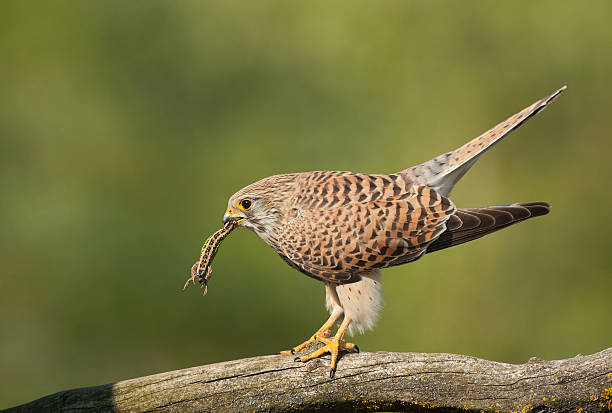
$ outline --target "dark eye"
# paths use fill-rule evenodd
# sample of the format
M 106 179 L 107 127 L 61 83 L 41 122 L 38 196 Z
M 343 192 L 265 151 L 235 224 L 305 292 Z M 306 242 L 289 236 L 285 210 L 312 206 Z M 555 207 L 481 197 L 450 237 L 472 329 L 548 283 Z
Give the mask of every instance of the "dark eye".
M 252 206 L 252 201 L 249 199 L 242 199 L 244 200 L 240 201 L 239 205 L 242 209 L 246 211 L 250 209 Z

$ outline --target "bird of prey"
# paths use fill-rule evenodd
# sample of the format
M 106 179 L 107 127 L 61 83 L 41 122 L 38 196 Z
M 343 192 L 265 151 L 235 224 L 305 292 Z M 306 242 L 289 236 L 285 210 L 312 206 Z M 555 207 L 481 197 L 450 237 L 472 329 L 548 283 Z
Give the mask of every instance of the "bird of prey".
M 324 343 L 320 349 L 294 360 L 305 362 L 327 353 L 331 354 L 330 377 L 334 377 L 338 355 L 342 351 L 359 352 L 357 345 L 342 340 L 345 332 L 363 331 L 374 327 L 381 305 L 381 269 L 415 261 L 425 254 L 468 242 L 527 219 L 549 213 L 550 205 L 545 202 L 516 203 L 507 205 L 465 209 L 457 208 L 448 196 L 453 187 L 481 155 L 544 108 L 564 90 L 565 86 L 517 113 L 459 148 L 419 165 L 391 174 L 366 174 L 341 171 L 319 171 L 271 176 L 248 185 L 230 197 L 223 220 L 252 230 L 271 247 L 292 267 L 310 277 L 323 282 L 326 293 L 326 306 L 331 316 L 309 339 L 284 353 L 294 353 L 303 350 L 312 341 Z M 331 329 L 337 322 L 339 326 L 335 335 L 331 336 Z

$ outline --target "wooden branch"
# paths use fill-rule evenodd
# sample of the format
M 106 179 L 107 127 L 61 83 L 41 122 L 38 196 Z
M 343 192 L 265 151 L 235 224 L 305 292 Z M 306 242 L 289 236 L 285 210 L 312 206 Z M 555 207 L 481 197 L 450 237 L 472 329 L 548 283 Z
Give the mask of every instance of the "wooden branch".
M 328 378 L 328 359 L 314 360 L 305 364 L 295 363 L 292 356 L 273 355 L 226 362 L 153 375 L 100 386 L 63 391 L 5 411 L 10 413 L 35 412 L 209 412 L 382 411 L 422 411 L 583 412 L 608 411 L 612 410 L 612 347 L 596 354 L 546 362 L 532 357 L 526 364 L 516 365 L 488 361 L 468 356 L 448 354 L 393 353 L 380 352 L 345 355 L 341 360 L 334 380 Z

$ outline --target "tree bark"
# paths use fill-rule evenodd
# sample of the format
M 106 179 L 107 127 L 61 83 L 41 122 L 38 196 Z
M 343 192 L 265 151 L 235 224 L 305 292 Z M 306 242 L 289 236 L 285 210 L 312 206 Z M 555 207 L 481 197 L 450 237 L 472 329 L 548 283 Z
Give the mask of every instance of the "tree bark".
M 293 361 L 293 356 L 275 355 L 250 358 L 173 371 L 99 386 L 63 391 L 5 411 L 12 413 L 39 412 L 212 412 L 383 411 L 429 411 L 450 412 L 454 411 L 491 412 L 591 412 L 612 410 L 612 347 L 590 356 L 579 356 L 564 360 L 545 361 L 533 358 L 524 364 L 516 365 L 489 361 L 464 355 L 378 352 L 343 355 L 334 379 L 329 379 L 329 358 L 324 358 L 301 364 Z

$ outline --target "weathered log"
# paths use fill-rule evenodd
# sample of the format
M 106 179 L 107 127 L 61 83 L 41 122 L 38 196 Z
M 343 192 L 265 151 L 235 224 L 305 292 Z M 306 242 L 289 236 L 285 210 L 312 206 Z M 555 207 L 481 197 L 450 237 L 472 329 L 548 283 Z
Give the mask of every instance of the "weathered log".
M 208 412 L 383 411 L 423 411 L 582 412 L 607 411 L 612 410 L 612 348 L 587 356 L 579 355 L 570 359 L 549 361 L 532 358 L 526 364 L 516 365 L 489 361 L 469 356 L 449 354 L 393 353 L 387 352 L 348 354 L 342 358 L 334 380 L 328 377 L 328 359 L 314 360 L 305 364 L 295 363 L 292 356 L 272 355 L 225 362 L 163 373 L 99 386 L 63 391 L 5 411 L 12 413 L 40 412 Z

